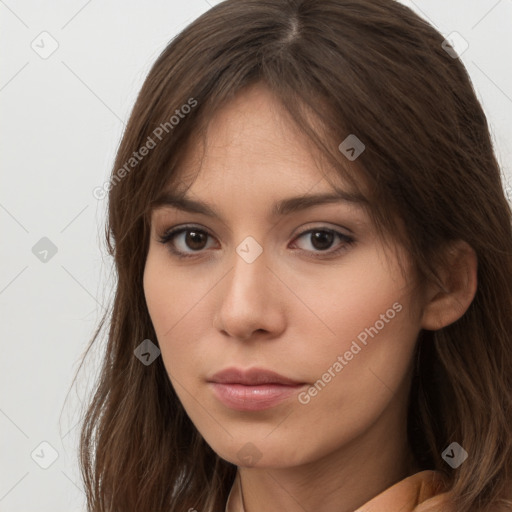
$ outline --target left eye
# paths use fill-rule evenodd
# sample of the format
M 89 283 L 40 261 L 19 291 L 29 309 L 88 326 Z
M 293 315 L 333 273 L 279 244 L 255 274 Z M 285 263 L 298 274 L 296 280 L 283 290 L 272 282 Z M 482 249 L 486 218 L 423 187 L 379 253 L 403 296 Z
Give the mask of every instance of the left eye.
M 201 251 L 206 248 L 205 245 L 209 237 L 214 238 L 207 231 L 193 227 L 186 226 L 167 231 L 159 239 L 160 243 L 167 245 L 172 254 L 178 257 L 183 258 L 198 256 Z M 313 249 L 300 249 L 307 253 L 314 253 L 310 256 L 318 258 L 335 255 L 342 251 L 355 242 L 354 238 L 334 230 L 325 228 L 315 228 L 303 232 L 298 235 L 295 240 L 299 240 L 309 235 L 310 245 Z M 336 237 L 341 240 L 338 248 L 333 250 L 327 251 L 332 245 Z M 182 247 L 177 248 L 177 245 Z
M 354 239 L 344 234 L 331 229 L 319 228 L 311 229 L 300 234 L 297 239 L 299 239 L 309 235 L 309 240 L 310 244 L 313 248 L 313 252 L 326 252 L 332 245 L 336 237 L 343 242 L 341 245 L 343 249 L 345 245 L 349 245 L 353 243 Z M 340 250 L 339 248 L 329 252 L 332 253 L 336 253 Z M 309 248 L 304 250 L 309 251 Z

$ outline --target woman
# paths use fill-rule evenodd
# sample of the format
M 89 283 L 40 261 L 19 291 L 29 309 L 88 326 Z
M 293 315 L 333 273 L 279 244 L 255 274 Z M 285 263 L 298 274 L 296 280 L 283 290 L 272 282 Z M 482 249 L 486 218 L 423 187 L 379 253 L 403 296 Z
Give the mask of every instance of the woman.
M 137 99 L 116 158 L 110 183 L 107 242 L 119 277 L 101 375 L 82 427 L 81 462 L 90 511 L 228 511 L 313 510 L 323 512 L 489 511 L 510 510 L 511 426 L 512 238 L 511 219 L 485 117 L 465 69 L 438 32 L 409 9 L 390 0 L 226 0 L 208 11 L 173 39 L 154 64 Z

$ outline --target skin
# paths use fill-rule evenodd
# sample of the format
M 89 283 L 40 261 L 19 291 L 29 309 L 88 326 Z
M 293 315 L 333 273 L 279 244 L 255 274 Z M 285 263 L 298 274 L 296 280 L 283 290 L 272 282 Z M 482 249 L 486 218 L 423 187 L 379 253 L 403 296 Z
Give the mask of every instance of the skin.
M 166 206 L 152 212 L 149 248 L 144 276 L 144 292 L 166 369 L 178 396 L 193 423 L 216 453 L 239 467 L 246 511 L 353 511 L 397 481 L 417 471 L 406 440 L 406 412 L 415 344 L 420 329 L 438 329 L 458 319 L 470 304 L 476 289 L 476 257 L 463 243 L 455 246 L 453 261 L 457 270 L 446 269 L 446 291 L 433 286 L 420 290 L 400 272 L 395 254 L 380 242 L 365 210 L 357 205 L 342 202 L 321 205 L 274 220 L 268 216 L 273 203 L 286 197 L 332 191 L 331 182 L 350 190 L 331 169 L 329 182 L 320 170 L 311 145 L 294 127 L 269 91 L 260 83 L 245 90 L 216 114 L 209 127 L 206 151 L 199 175 L 200 141 L 194 139 L 180 168 L 180 182 L 190 185 L 187 196 L 213 204 L 222 218 L 189 213 Z M 358 353 L 309 401 L 302 404 L 296 396 L 263 411 L 236 411 L 225 406 L 214 395 L 206 379 L 226 367 L 263 367 L 307 384 L 302 391 L 310 389 L 349 348 L 360 333 L 376 323 L 397 302 L 402 307 Z M 180 261 L 159 239 L 167 229 L 189 223 L 212 234 L 194 247 L 186 244 L 185 234 L 176 235 L 174 247 L 196 256 Z M 324 252 L 313 244 L 311 234 L 298 235 L 311 228 L 336 230 L 356 239 L 350 246 L 336 236 Z M 235 250 L 248 235 L 254 238 L 264 251 L 251 263 L 247 263 Z M 311 254 L 326 254 L 344 245 L 342 253 L 316 260 Z M 252 456 L 242 461 L 238 451 Z

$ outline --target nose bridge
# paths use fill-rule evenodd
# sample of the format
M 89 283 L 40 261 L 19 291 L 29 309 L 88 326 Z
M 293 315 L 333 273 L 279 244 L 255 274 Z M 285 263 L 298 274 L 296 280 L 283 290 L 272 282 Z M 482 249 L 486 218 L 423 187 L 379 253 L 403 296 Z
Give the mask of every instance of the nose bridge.
M 258 295 L 258 287 L 263 286 L 264 274 L 269 271 L 266 267 L 266 253 L 264 253 L 263 246 L 253 236 L 246 236 L 238 245 L 235 249 L 235 253 L 233 261 L 233 269 L 230 284 L 236 294 L 249 294 L 251 300 L 254 300 L 254 295 Z
M 235 249 L 232 267 L 228 275 L 220 296 L 218 309 L 216 317 L 216 328 L 238 339 L 249 339 L 254 331 L 263 330 L 275 334 L 283 328 L 284 320 L 277 304 L 272 303 L 271 281 L 274 277 L 267 267 L 267 258 L 262 246 L 252 237 L 246 237 Z
M 249 235 L 242 240 L 236 248 L 236 252 L 240 259 L 242 259 L 246 264 L 250 265 L 257 261 L 262 259 L 261 257 L 263 253 L 263 246 L 253 236 Z

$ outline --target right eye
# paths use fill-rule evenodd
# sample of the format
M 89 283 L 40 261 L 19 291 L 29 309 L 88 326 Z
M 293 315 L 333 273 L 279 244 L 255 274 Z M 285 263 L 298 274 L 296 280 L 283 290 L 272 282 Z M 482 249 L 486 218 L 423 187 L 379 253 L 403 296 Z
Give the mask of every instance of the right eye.
M 179 258 L 188 258 L 198 256 L 204 250 L 206 241 L 212 236 L 207 230 L 198 228 L 195 226 L 180 226 L 182 227 L 173 228 L 165 231 L 163 235 L 159 238 L 159 242 L 167 246 L 170 252 Z M 187 247 L 192 251 L 186 251 Z

